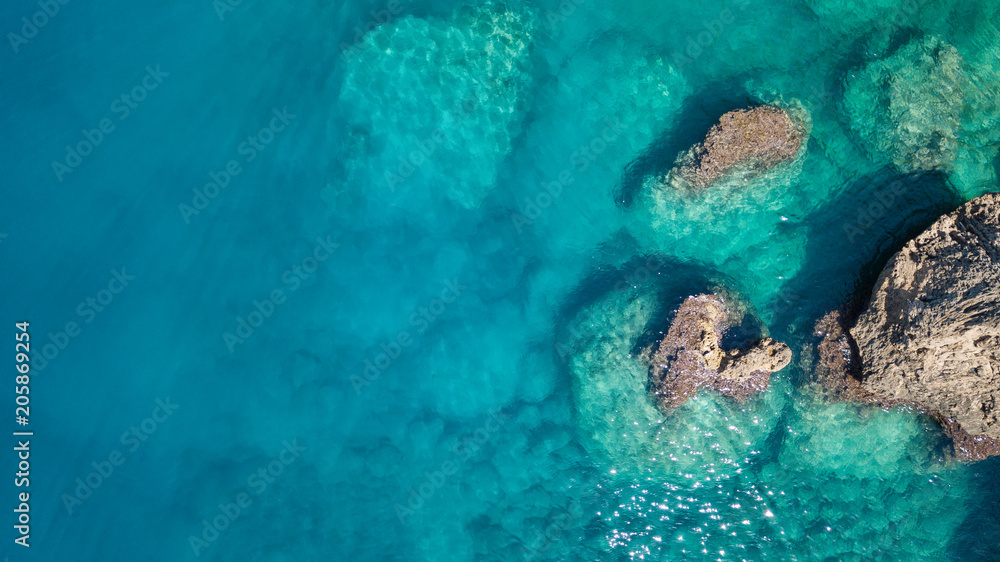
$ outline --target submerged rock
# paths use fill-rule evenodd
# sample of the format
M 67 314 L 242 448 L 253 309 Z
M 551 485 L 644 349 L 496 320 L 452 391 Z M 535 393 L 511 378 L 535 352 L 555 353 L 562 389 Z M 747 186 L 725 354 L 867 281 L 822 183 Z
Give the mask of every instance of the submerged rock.
M 803 144 L 804 130 L 784 109 L 771 106 L 758 106 L 753 108 L 733 110 L 723 115 L 717 124 L 710 129 L 704 140 L 679 156 L 670 174 L 696 190 L 706 188 L 734 172 L 740 171 L 751 174 L 757 174 L 795 157 Z
M 954 163 L 965 104 L 964 89 L 966 82 L 962 58 L 956 48 L 935 37 L 925 37 L 910 42 L 890 56 L 870 63 L 848 79 L 844 99 L 845 109 L 851 119 L 851 126 L 873 154 L 885 154 L 902 173 L 937 170 L 949 171 Z
M 687 298 L 678 310 L 668 331 L 652 358 L 650 370 L 651 389 L 660 407 L 669 410 L 676 408 L 696 394 L 701 387 L 709 387 L 741 401 L 768 387 L 771 373 L 781 370 L 791 361 L 791 352 L 787 345 L 765 338 L 744 349 L 724 350 L 720 342 L 722 335 L 735 322 L 732 313 L 720 297 L 713 295 L 698 295 Z
M 1000 454 L 1000 194 L 989 193 L 944 216 L 895 255 L 881 273 L 868 305 L 848 332 L 843 329 L 837 317 L 826 317 L 818 327 L 823 337 L 816 377 L 843 399 L 873 403 L 885 407 L 908 405 L 934 416 L 954 440 L 957 455 L 974 460 Z
M 358 174 L 375 173 L 375 178 L 355 177 L 353 181 L 370 185 L 381 192 L 401 195 L 415 189 L 446 196 L 466 208 L 477 208 L 495 186 L 497 172 L 521 131 L 532 76 L 530 54 L 535 23 L 533 14 L 488 3 L 474 9 L 457 10 L 450 18 L 404 16 L 375 28 L 343 53 L 344 77 L 339 100 L 351 125 L 367 137 L 358 159 L 346 164 Z M 412 181 L 416 175 L 425 181 Z

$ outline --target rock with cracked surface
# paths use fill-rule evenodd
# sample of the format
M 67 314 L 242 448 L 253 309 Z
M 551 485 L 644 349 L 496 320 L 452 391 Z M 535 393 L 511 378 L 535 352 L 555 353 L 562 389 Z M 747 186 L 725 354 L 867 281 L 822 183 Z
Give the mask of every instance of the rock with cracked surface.
M 880 275 L 870 301 L 851 332 L 858 345 L 861 361 L 863 387 L 874 394 L 921 404 L 954 420 L 969 434 L 1000 439 L 1000 306 L 1000 194 L 992 193 L 978 198 L 942 218 L 912 241 L 893 257 Z
M 787 345 L 765 338 L 743 349 L 723 350 L 720 341 L 722 336 L 738 319 L 720 296 L 703 294 L 686 298 L 680 307 L 667 333 L 652 358 L 650 370 L 651 390 L 660 408 L 669 411 L 681 405 L 705 386 L 741 401 L 768 387 L 771 373 L 781 370 L 791 362 L 791 352 Z
M 819 360 L 813 371 L 814 379 L 829 393 L 828 397 L 834 401 L 845 401 L 873 405 L 885 409 L 900 407 L 909 407 L 929 416 L 941 426 L 943 431 L 953 442 L 953 452 L 958 459 L 969 461 L 976 461 L 1000 454 L 1000 440 L 981 435 L 973 435 L 966 431 L 952 418 L 924 404 L 909 400 L 878 395 L 865 388 L 860 379 L 861 362 L 856 349 L 856 344 L 843 323 L 841 312 L 830 312 L 816 324 L 815 336 L 822 338 L 817 348 Z

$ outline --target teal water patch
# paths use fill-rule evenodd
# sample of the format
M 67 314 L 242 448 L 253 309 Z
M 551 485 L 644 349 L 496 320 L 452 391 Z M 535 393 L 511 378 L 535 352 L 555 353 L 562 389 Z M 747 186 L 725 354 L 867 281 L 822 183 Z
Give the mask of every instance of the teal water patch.
M 550 54 L 561 58 L 551 63 L 552 78 L 542 82 L 537 93 L 531 123 L 523 138 L 522 149 L 511 159 L 508 204 L 513 208 L 509 215 L 511 225 L 520 236 L 549 239 L 553 248 L 579 248 L 586 244 L 599 244 L 626 223 L 618 204 L 621 171 L 649 150 L 653 142 L 673 124 L 678 109 L 690 92 L 685 78 L 665 57 L 652 54 L 615 31 L 599 34 L 568 57 L 557 51 Z M 607 80 L 608 74 L 616 76 L 616 80 Z
M 947 557 L 949 539 L 966 518 L 967 470 L 961 464 L 943 461 L 939 447 L 940 435 L 928 420 L 921 420 L 912 412 L 865 410 L 845 404 L 826 405 L 807 399 L 798 402 L 776 462 L 760 471 L 768 496 L 773 498 L 773 521 L 781 536 L 797 549 L 808 549 L 815 558 L 861 559 Z
M 947 171 L 960 168 L 954 179 L 964 191 L 996 180 L 993 159 L 999 139 L 994 131 L 999 116 L 993 99 L 997 82 L 993 61 L 988 60 L 968 65 L 955 47 L 932 36 L 913 40 L 885 59 L 871 62 L 848 82 L 845 100 L 845 108 L 855 128 L 875 158 L 885 157 L 903 173 L 938 170 Z M 989 54 L 977 53 L 978 57 L 993 57 Z
M 815 320 L 865 294 L 891 253 L 939 216 L 985 190 L 998 190 L 997 2 L 828 2 L 818 0 L 594 3 L 590 0 L 470 3 L 371 1 L 278 6 L 249 0 L 218 13 L 212 2 L 126 7 L 110 2 L 66 3 L 28 43 L 0 55 L 9 80 L 0 85 L 6 130 L 0 160 L 8 174 L 0 216 L 0 251 L 12 274 L 3 277 L 2 319 L 30 319 L 40 344 L 62 342 L 32 383 L 38 406 L 33 477 L 33 559 L 44 560 L 978 560 L 996 559 L 1000 463 L 953 464 L 937 426 L 912 412 L 825 403 L 807 383 Z M 795 349 L 794 364 L 774 375 L 769 391 L 740 404 L 706 390 L 668 416 L 649 401 L 642 352 L 657 341 L 682 298 L 719 285 L 738 293 L 769 334 Z M 662 184 L 674 162 L 727 111 L 767 102 L 801 113 L 809 138 L 796 160 L 758 178 L 690 196 Z M 50 166 L 110 115 L 116 127 L 61 183 Z M 140 84 L 150 64 L 170 75 L 122 120 L 111 104 Z M 938 139 L 948 141 L 947 166 L 900 167 Z M 122 267 L 136 279 L 98 310 L 86 308 Z M 10 32 L 40 9 L 37 2 L 19 0 L 1 7 Z M 180 408 L 146 432 L 157 401 L 168 398 Z M 105 478 L 99 472 L 115 450 L 126 460 Z M 135 427 L 147 438 L 137 447 L 121 438 Z M 63 339 L 69 321 L 82 330 Z M 287 107 L 289 123 L 271 121 Z

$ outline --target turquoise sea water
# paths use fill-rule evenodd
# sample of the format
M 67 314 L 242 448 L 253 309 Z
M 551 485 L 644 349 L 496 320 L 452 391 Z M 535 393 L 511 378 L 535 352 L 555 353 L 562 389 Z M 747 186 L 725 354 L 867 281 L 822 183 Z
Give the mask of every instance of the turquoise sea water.
M 0 7 L 3 203 L 0 207 L 0 319 L 8 324 L 12 362 L 15 322 L 30 321 L 32 343 L 30 549 L 15 544 L 14 436 L 3 444 L 4 554 L 11 560 L 1000 560 L 1000 461 L 955 464 L 937 427 L 912 412 L 825 404 L 808 383 L 813 323 L 827 311 L 864 297 L 889 255 L 942 214 L 997 185 L 1000 168 L 1000 2 L 752 0 L 653 3 L 586 0 L 473 3 L 403 0 L 359 2 L 53 2 L 44 25 L 25 28 L 41 4 L 15 0 Z M 722 285 L 741 294 L 765 331 L 795 349 L 794 364 L 775 376 L 767 393 L 741 405 L 705 392 L 671 416 L 660 415 L 647 399 L 639 353 L 663 330 L 683 297 Z M 779 104 L 803 119 L 810 138 L 795 162 L 747 184 L 689 197 L 657 185 L 676 157 L 727 111 L 759 103 Z M 3 397 L 12 432 L 15 394 Z

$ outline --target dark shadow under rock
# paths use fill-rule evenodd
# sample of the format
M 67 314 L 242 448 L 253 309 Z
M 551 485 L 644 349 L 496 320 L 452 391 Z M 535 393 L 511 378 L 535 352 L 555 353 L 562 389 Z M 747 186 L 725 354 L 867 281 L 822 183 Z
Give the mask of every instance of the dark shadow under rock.
M 810 330 L 818 317 L 830 310 L 844 307 L 850 312 L 859 312 L 866 302 L 870 289 L 887 262 L 904 244 L 931 225 L 938 217 L 959 207 L 963 202 L 944 176 L 934 173 L 900 175 L 890 168 L 884 168 L 877 174 L 860 178 L 845 187 L 840 195 L 806 218 L 811 233 L 806 252 L 807 257 L 798 274 L 788 282 L 769 309 L 774 317 L 769 323 L 777 338 L 790 337 L 790 330 Z M 831 248 L 843 257 L 838 260 L 830 260 L 829 255 Z
M 626 168 L 622 177 L 620 191 L 616 197 L 625 208 L 631 207 L 642 189 L 645 178 L 651 175 L 663 176 L 666 165 L 670 166 L 678 156 L 703 140 L 712 126 L 718 122 L 718 117 L 732 110 L 759 104 L 745 89 L 746 76 L 739 76 L 726 81 L 712 83 L 685 100 L 677 121 L 670 131 L 660 137 L 641 155 Z

